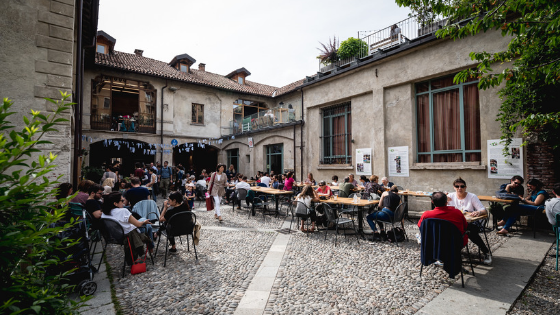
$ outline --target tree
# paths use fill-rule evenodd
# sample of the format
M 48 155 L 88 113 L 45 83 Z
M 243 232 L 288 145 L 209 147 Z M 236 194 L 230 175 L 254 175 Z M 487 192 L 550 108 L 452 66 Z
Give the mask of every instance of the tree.
M 517 129 L 521 128 L 525 136 L 533 135 L 542 140 L 547 141 L 555 148 L 560 147 L 560 136 L 557 131 L 560 124 L 560 113 L 554 103 L 558 102 L 559 96 L 557 91 L 560 84 L 560 1 L 555 0 L 413 0 L 396 0 L 398 5 L 410 7 L 414 13 L 418 14 L 419 22 L 426 24 L 432 22 L 438 17 L 447 18 L 447 25 L 435 33 L 439 38 L 449 37 L 455 40 L 475 35 L 481 32 L 501 31 L 502 36 L 512 37 L 506 50 L 498 52 L 471 52 L 470 57 L 478 63 L 476 68 L 462 71 L 455 76 L 455 82 L 463 82 L 471 76 L 479 79 L 479 89 L 486 89 L 499 86 L 506 81 L 499 93 L 503 101 L 497 120 L 500 121 L 503 139 L 509 144 Z M 501 72 L 495 72 L 492 68 L 495 64 L 508 64 Z
M 67 314 L 76 312 L 81 304 L 69 299 L 68 295 L 74 287 L 64 283 L 64 277 L 70 273 L 66 271 L 55 271 L 67 260 L 58 258 L 60 253 L 70 246 L 74 245 L 76 241 L 57 237 L 64 229 L 71 227 L 72 223 L 57 224 L 63 217 L 67 207 L 64 200 L 53 201 L 56 192 L 53 188 L 57 181 L 47 177 L 53 168 L 56 156 L 51 153 L 43 154 L 38 146 L 51 144 L 41 138 L 45 133 L 57 132 L 55 126 L 68 120 L 59 117 L 63 112 L 70 109 L 71 104 L 65 102 L 69 95 L 62 93 L 62 100 L 58 102 L 47 99 L 56 105 L 54 113 L 45 115 L 38 111 L 31 110 L 31 118 L 23 116 L 24 126 L 21 131 L 16 131 L 8 119 L 13 113 L 10 109 L 13 103 L 5 98 L 0 106 L 0 184 L 0 254 L 0 314 Z
M 340 59 L 346 59 L 358 56 L 358 57 L 362 56 L 366 56 L 368 52 L 368 47 L 367 43 L 362 40 L 355 38 L 351 37 L 341 43 L 338 51 L 338 55 Z

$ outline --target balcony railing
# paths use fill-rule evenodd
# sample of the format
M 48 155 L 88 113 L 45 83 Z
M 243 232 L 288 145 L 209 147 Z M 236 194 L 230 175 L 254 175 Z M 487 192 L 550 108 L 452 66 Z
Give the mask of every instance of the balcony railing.
M 156 123 L 154 114 L 141 114 L 133 116 L 111 116 L 106 114 L 104 115 L 91 115 L 90 118 L 91 129 L 111 131 L 129 132 L 156 133 Z
M 357 56 L 339 60 L 326 66 L 320 63 L 319 64 L 319 72 L 326 72 L 350 63 L 362 58 L 372 55 L 382 50 L 397 46 L 419 37 L 433 33 L 445 25 L 447 20 L 438 20 L 428 25 L 419 24 L 415 17 L 410 17 L 410 18 L 403 20 L 360 39 L 367 44 L 368 50 L 360 51 Z
M 231 134 L 239 134 L 268 128 L 297 121 L 300 117 L 300 111 L 297 106 L 293 108 L 275 108 L 265 112 L 264 111 L 243 117 L 243 118 L 240 117 L 230 121 L 230 126 Z

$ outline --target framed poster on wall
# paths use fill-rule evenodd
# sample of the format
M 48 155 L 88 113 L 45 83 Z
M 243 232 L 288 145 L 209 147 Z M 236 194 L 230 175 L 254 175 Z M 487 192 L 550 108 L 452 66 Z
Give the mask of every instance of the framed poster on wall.
M 370 148 L 365 148 L 361 149 L 356 149 L 356 171 L 355 171 L 357 175 L 372 175 L 372 149 Z
M 514 138 L 509 146 L 507 154 L 503 151 L 505 146 L 503 141 L 499 139 L 491 140 L 487 140 L 488 164 L 488 178 L 492 178 L 509 179 L 515 175 L 523 176 L 523 149 L 521 146 L 522 142 L 522 138 Z
M 388 155 L 389 177 L 409 177 L 409 161 L 408 146 L 402 146 L 398 147 L 388 147 Z

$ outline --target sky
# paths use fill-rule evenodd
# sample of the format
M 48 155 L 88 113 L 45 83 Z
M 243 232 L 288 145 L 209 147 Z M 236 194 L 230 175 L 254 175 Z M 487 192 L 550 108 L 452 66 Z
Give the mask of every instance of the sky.
M 318 72 L 319 63 L 316 57 L 319 53 L 320 42 L 326 43 L 335 36 L 341 41 L 351 37 L 357 37 L 360 30 L 362 36 L 389 26 L 408 17 L 409 8 L 401 8 L 392 0 L 349 0 L 343 1 L 321 0 L 285 0 L 281 1 L 255 0 L 224 1 L 220 0 L 100 0 L 98 30 L 102 30 L 116 39 L 115 50 L 132 54 L 136 48 L 143 50 L 143 56 L 170 63 L 175 55 L 186 53 L 198 61 L 192 66 L 198 70 L 198 63 L 206 63 L 206 71 L 224 75 L 244 66 L 251 74 L 247 80 L 280 87 Z

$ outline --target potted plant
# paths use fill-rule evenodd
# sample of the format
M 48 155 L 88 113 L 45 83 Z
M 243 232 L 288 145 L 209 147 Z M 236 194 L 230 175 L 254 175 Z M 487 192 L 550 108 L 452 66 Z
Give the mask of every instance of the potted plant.
M 343 59 L 358 58 L 366 56 L 368 53 L 368 46 L 366 42 L 362 40 L 355 38 L 351 37 L 341 43 L 338 52 L 338 58 Z

